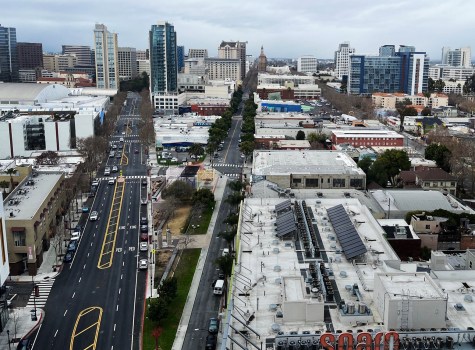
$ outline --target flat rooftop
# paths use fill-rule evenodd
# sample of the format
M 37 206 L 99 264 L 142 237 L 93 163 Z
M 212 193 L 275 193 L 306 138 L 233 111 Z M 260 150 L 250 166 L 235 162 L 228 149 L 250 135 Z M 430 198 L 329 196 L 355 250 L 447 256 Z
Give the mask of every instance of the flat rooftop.
M 8 199 L 10 200 L 4 202 L 4 209 L 6 218 L 10 220 L 29 220 L 33 218 L 54 187 L 62 177 L 62 173 L 37 173 L 37 175 L 22 183 L 22 185 L 15 189 L 14 194 Z M 13 212 L 13 217 L 9 214 Z
M 379 129 L 371 129 L 365 128 L 353 127 L 352 129 L 340 130 L 332 130 L 333 134 L 338 137 L 350 137 L 355 136 L 359 137 L 363 136 L 368 137 L 389 137 L 393 138 L 404 139 L 404 136 L 396 132 L 391 130 Z
M 314 150 L 281 150 L 277 151 L 271 150 L 269 151 L 254 151 L 252 170 L 252 175 L 275 175 L 282 174 L 289 175 L 290 173 L 297 174 L 347 174 L 364 175 L 364 173 L 349 156 L 342 152 Z
M 429 299 L 442 299 L 445 297 L 443 292 L 435 285 L 429 282 L 428 281 L 428 275 L 424 273 L 410 273 L 405 274 L 380 274 L 379 278 L 388 294 L 388 297 L 393 300 L 402 300 L 406 295 L 412 298 Z

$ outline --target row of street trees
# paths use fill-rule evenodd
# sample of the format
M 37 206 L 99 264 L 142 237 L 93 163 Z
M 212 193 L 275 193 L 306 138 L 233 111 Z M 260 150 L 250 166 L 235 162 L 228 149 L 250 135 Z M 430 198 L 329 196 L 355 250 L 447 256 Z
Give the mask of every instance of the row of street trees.
M 255 141 L 254 137 L 255 131 L 255 118 L 256 114 L 257 106 L 254 102 L 253 95 L 251 95 L 248 100 L 244 103 L 243 113 L 242 111 L 243 121 L 241 127 L 241 139 L 240 150 L 245 156 L 247 161 L 249 156 L 251 156 L 254 150 L 255 146 Z
M 409 170 L 411 165 L 407 152 L 402 150 L 390 149 L 381 154 L 374 162 L 370 157 L 365 157 L 358 162 L 358 166 L 367 174 L 367 184 L 374 182 L 383 187 L 387 187 L 388 181 L 394 188 L 397 184 L 398 180 L 398 176 L 402 170 Z

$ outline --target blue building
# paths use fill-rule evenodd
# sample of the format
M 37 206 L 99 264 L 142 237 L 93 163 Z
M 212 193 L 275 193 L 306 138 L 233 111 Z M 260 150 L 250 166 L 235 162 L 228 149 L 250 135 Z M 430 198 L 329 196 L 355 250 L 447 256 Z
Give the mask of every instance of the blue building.
M 266 112 L 264 111 L 273 112 L 302 112 L 302 108 L 300 104 L 296 104 L 295 102 L 273 101 L 262 101 L 261 104 L 261 111 Z
M 177 60 L 178 72 L 182 72 L 184 67 L 185 53 L 185 47 L 183 46 L 177 46 Z
M 347 90 L 349 94 L 371 94 L 374 92 L 382 92 L 391 93 L 400 92 L 413 95 L 427 91 L 427 87 L 429 64 L 429 60 L 425 52 L 416 52 L 414 47 L 410 46 L 400 46 L 399 51 L 395 53 L 394 46 L 390 45 L 381 46 L 379 56 L 354 55 L 350 56 L 350 65 Z
M 0 24 L 0 81 L 7 82 L 17 82 L 19 78 L 18 73 L 18 60 L 17 49 L 16 28 L 2 27 Z
M 176 33 L 173 25 L 167 22 L 160 22 L 156 25 L 152 25 L 149 35 L 150 55 L 150 79 L 151 93 L 154 94 L 156 93 L 177 92 L 177 74 L 178 70 L 177 49 L 177 42 Z

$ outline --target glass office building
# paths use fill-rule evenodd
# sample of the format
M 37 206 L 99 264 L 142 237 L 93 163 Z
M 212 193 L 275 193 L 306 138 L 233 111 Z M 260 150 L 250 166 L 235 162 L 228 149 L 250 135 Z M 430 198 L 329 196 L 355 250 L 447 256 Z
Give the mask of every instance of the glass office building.
M 177 81 L 178 63 L 177 56 L 176 33 L 173 25 L 167 22 L 160 22 L 157 24 L 152 26 L 149 34 L 150 56 L 150 75 L 151 94 L 169 92 L 176 92 L 178 86 Z
M 427 86 L 429 63 L 429 59 L 424 52 L 415 52 L 414 48 L 409 46 L 404 46 L 400 47 L 399 51 L 392 54 L 392 46 L 386 45 L 380 49 L 380 56 L 354 55 L 350 56 L 350 67 L 347 90 L 349 94 L 368 95 L 377 92 L 382 92 L 391 93 L 400 92 L 412 95 L 427 91 Z
M 0 24 L 0 81 L 7 82 L 17 82 L 19 78 L 18 73 L 18 62 L 17 47 L 16 28 L 2 27 Z
M 118 47 L 117 33 L 110 33 L 105 25 L 101 24 L 96 24 L 94 31 L 95 55 L 96 77 L 96 87 L 102 89 L 118 89 L 119 87 Z

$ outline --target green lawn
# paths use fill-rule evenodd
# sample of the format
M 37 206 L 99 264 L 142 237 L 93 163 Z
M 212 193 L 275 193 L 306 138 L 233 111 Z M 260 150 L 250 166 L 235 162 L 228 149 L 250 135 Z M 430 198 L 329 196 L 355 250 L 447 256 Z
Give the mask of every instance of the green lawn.
M 200 225 L 194 229 L 190 229 L 189 232 L 191 234 L 206 234 L 214 209 L 214 205 L 211 207 L 209 207 L 204 210 L 200 218 L 195 219 L 197 220 L 193 220 L 195 225 Z
M 168 350 L 172 347 L 175 337 L 177 329 L 188 294 L 195 270 L 201 251 L 201 249 L 185 249 L 175 271 L 174 275 L 177 279 L 178 286 L 177 297 L 169 305 L 169 309 L 168 316 L 162 323 L 163 332 L 159 340 L 159 344 L 162 350 Z M 155 325 L 145 317 L 144 323 L 143 346 L 143 350 L 155 350 L 155 341 L 152 335 L 152 331 Z

